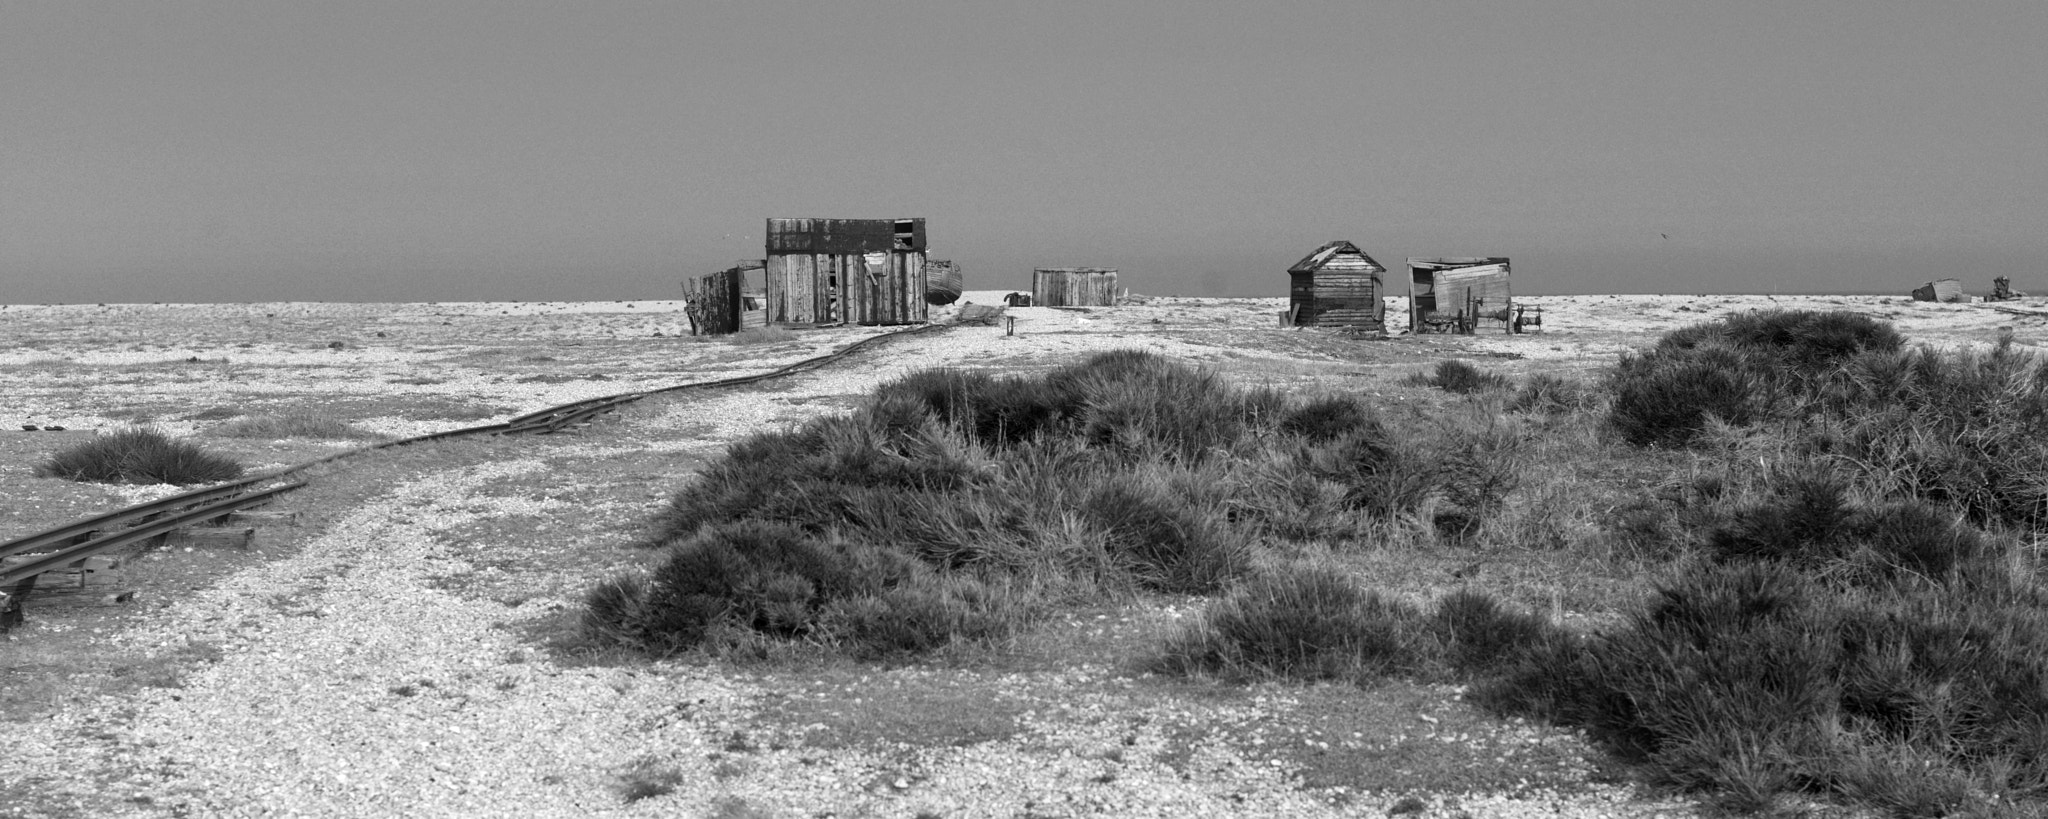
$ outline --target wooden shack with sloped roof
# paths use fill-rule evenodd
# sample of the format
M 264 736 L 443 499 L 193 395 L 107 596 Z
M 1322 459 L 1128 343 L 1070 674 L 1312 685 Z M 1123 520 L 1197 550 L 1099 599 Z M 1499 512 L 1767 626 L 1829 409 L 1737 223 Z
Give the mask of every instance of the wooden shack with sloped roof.
M 1290 288 L 1289 324 L 1302 327 L 1332 327 L 1376 332 L 1384 331 L 1383 266 L 1351 242 L 1340 240 L 1327 243 L 1288 269 Z
M 768 218 L 766 231 L 765 286 L 767 322 L 778 324 L 825 324 L 896 325 L 925 323 L 928 319 L 926 271 L 926 228 L 924 219 L 844 219 Z

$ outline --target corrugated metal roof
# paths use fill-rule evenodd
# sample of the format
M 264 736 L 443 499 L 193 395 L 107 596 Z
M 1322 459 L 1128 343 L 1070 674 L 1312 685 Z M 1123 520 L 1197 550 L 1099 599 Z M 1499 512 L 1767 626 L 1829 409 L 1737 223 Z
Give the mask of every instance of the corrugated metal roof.
M 1499 265 L 1505 267 L 1510 261 L 1508 257 L 1409 257 L 1408 264 L 1413 271 L 1431 271 L 1449 268 L 1460 268 L 1484 265 Z
M 1312 272 L 1320 268 L 1339 255 L 1356 255 L 1368 263 L 1377 271 L 1384 272 L 1384 267 L 1350 241 L 1337 240 L 1326 244 L 1288 269 L 1289 274 Z

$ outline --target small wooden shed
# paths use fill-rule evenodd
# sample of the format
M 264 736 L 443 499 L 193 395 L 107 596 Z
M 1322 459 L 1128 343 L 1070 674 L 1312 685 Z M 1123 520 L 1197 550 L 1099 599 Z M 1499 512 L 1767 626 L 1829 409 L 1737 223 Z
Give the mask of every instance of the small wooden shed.
M 1378 332 L 1384 330 L 1384 311 L 1382 274 L 1386 269 L 1352 242 L 1340 240 L 1325 244 L 1290 268 L 1290 306 L 1288 317 L 1290 325 L 1306 327 L 1334 327 Z
M 768 322 L 780 324 L 830 324 L 850 322 L 863 325 L 921 324 L 929 319 L 926 298 L 926 228 L 924 219 L 844 219 L 768 218 L 766 231 L 765 288 Z
M 1118 271 L 1114 269 L 1089 267 L 1041 268 L 1033 270 L 1033 303 L 1037 306 L 1114 306 L 1119 294 Z
M 1410 307 L 1411 333 L 1469 333 L 1497 327 L 1503 332 L 1514 332 L 1514 313 L 1509 283 L 1510 261 L 1507 257 L 1409 257 L 1408 262 L 1410 274 Z

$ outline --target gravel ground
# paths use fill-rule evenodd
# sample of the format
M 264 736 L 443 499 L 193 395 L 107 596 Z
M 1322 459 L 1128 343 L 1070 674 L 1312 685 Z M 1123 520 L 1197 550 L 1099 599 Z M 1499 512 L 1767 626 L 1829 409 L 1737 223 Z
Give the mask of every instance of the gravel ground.
M 177 604 L 175 614 L 81 642 L 165 652 L 205 645 L 219 658 L 190 672 L 179 684 L 73 708 L 12 733 L 5 775 L 40 779 L 43 804 L 21 815 L 364 816 L 646 815 L 733 816 L 1382 816 L 1393 795 L 1309 793 L 1295 786 L 1286 767 L 1220 741 L 1200 742 L 1186 759 L 1164 760 L 1169 730 L 1198 715 L 1172 705 L 1133 710 L 1134 697 L 1089 695 L 1033 717 L 1019 737 L 973 745 L 890 753 L 784 747 L 735 750 L 730 738 L 748 726 L 764 692 L 714 668 L 677 664 L 618 667 L 563 667 L 524 643 L 520 627 L 575 603 L 534 597 L 514 605 L 447 592 L 434 579 L 476 570 L 451 554 L 448 533 L 476 520 L 561 513 L 544 502 L 479 494 L 480 489 L 545 468 L 536 460 L 449 470 L 395 487 L 377 506 L 352 513 L 291 557 L 239 573 Z M 1624 788 L 1573 794 L 1463 795 L 1436 799 L 1431 814 L 1480 816 L 1646 816 L 1679 814 L 1684 804 L 1633 800 Z M 1256 706 L 1201 709 L 1203 721 L 1257 723 L 1270 716 Z M 649 777 L 675 785 L 670 793 L 625 802 L 631 783 Z
M 733 817 L 1386 816 L 1391 808 L 1422 817 L 1693 816 L 1693 805 L 1594 782 L 1419 797 L 1306 786 L 1296 758 L 1230 739 L 1230 727 L 1282 723 L 1290 714 L 1287 696 L 1182 702 L 1088 665 L 1057 672 L 988 672 L 980 684 L 1021 690 L 1015 732 L 963 744 L 833 747 L 807 745 L 802 730 L 764 736 L 760 713 L 788 695 L 733 669 L 672 662 L 590 666 L 537 648 L 532 629 L 573 611 L 589 577 L 525 578 L 556 593 L 483 596 L 448 578 L 482 577 L 505 587 L 504 570 L 477 556 L 525 546 L 519 520 L 575 533 L 579 516 L 644 517 L 661 486 L 601 510 L 555 498 L 548 487 L 565 460 L 593 464 L 574 478 L 601 478 L 612 461 L 715 451 L 714 442 L 845 408 L 844 398 L 920 366 L 1048 366 L 1094 348 L 1140 347 L 1198 361 L 1232 361 L 1275 379 L 1311 379 L 1332 357 L 1253 350 L 1233 340 L 1247 327 L 1262 327 L 1278 302 L 1249 300 L 1187 318 L 1172 301 L 1118 317 L 1043 309 L 1018 311 L 1017 336 L 989 327 L 960 329 L 797 379 L 767 395 L 735 391 L 658 404 L 540 457 L 434 469 L 395 483 L 271 559 L 180 597 L 159 616 L 128 617 L 114 630 L 68 632 L 61 616 L 40 620 L 21 637 L 189 658 L 178 681 L 75 700 L 38 721 L 8 725 L 0 773 L 0 816 L 537 816 L 639 815 Z M 448 390 L 483 390 L 525 409 L 575 398 L 574 390 L 450 374 Z M 51 390 L 36 398 L 48 412 L 92 424 L 106 408 Z M 760 350 L 749 365 L 762 369 L 847 341 L 850 336 Z M 1571 733 L 1520 727 L 1517 741 L 1593 756 Z M 687 370 L 687 362 L 617 361 L 620 371 Z M 396 373 L 449 359 L 391 356 Z M 1185 332 L 1145 334 L 1146 323 L 1179 323 Z M 49 346 L 16 359 L 85 354 Z M 195 356 L 240 342 L 225 334 Z M 234 387 L 193 383 L 195 396 Z M 568 320 L 592 311 L 540 312 Z

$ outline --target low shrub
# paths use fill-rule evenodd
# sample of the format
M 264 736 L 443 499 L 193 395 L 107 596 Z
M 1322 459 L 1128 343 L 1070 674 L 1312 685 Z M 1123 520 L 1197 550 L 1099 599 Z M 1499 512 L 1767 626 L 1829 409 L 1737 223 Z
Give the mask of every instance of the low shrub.
M 1740 427 L 1767 418 L 1774 408 L 1774 374 L 1764 362 L 1727 347 L 1700 346 L 1677 353 L 1658 351 L 1639 355 L 1624 354 L 1616 366 L 1609 386 L 1613 394 L 1608 420 L 1625 441 L 1638 446 L 1682 447 L 1693 443 L 1708 428 L 1710 417 Z
M 1843 311 L 1780 310 L 1757 310 L 1730 315 L 1722 320 L 1722 337 L 1737 347 L 1774 352 L 1782 360 L 1803 373 L 1812 374 L 1840 365 L 1867 351 L 1888 352 L 1904 347 L 1904 338 L 1889 323 L 1858 313 Z
M 1866 592 L 1827 584 L 1783 562 L 1750 562 L 1697 570 L 1664 585 L 1617 630 L 1592 640 L 1551 640 L 1509 664 L 1510 671 L 1478 687 L 1478 700 L 1502 711 L 1547 717 L 1585 730 L 1669 784 L 1720 792 L 1735 808 L 1761 810 L 1782 794 L 1800 791 L 1846 796 L 1899 812 L 1961 810 L 1961 798 L 2018 801 L 2048 799 L 2048 607 L 2037 594 L 1925 583 Z
M 1446 646 L 1445 659 L 1452 668 L 1465 675 L 1483 676 L 1558 635 L 1557 628 L 1544 617 L 1531 613 L 1511 610 L 1486 593 L 1471 589 L 1459 589 L 1440 599 L 1434 612 L 1432 626 Z
M 2048 522 L 2048 372 L 2039 356 L 2017 348 L 2008 334 L 1990 349 L 1919 350 L 1861 355 L 1827 386 L 1826 415 L 1811 433 L 1816 446 L 1862 464 L 1866 480 L 1882 494 L 1919 498 L 1956 509 L 1975 523 L 2037 526 Z
M 1250 561 L 1250 544 L 1242 533 L 1230 525 L 1214 505 L 1202 504 L 1199 497 L 1156 478 L 1147 480 L 1125 473 L 1099 483 L 1076 501 L 1080 516 L 1108 534 L 1108 546 L 1117 564 L 1147 587 L 1167 592 L 1196 593 L 1209 592 L 1242 573 Z
M 1186 674 L 1211 673 L 1240 678 L 1364 681 L 1388 675 L 1421 672 L 1438 653 L 1439 646 L 1422 613 L 1412 606 L 1359 587 L 1344 573 L 1328 567 L 1291 564 L 1259 574 L 1211 605 L 1197 622 L 1169 640 L 1154 667 L 1163 673 Z
M 1538 373 L 1527 376 L 1510 396 L 1506 405 L 1510 411 L 1525 413 L 1552 415 L 1565 414 L 1593 408 L 1598 402 L 1596 391 L 1585 383 L 1576 379 L 1544 373 Z
M 585 593 L 585 607 L 580 617 L 580 629 L 583 634 L 601 644 L 621 644 L 636 645 L 648 642 L 642 632 L 650 584 L 645 574 L 629 571 L 601 581 Z
M 1277 426 L 1281 432 L 1319 443 L 1333 441 L 1354 433 L 1368 433 L 1380 437 L 1386 437 L 1385 426 L 1374 411 L 1355 395 L 1325 395 L 1313 398 L 1285 411 Z
M 223 481 L 239 477 L 245 470 L 240 463 L 192 444 L 174 439 L 155 429 L 135 428 L 98 436 L 90 440 L 59 451 L 33 468 L 38 477 L 53 477 L 82 482 L 185 485 Z
M 1913 498 L 1866 503 L 1851 498 L 1848 478 L 1822 464 L 1799 464 L 1769 478 L 1763 499 L 1727 509 L 1709 528 L 1705 543 L 1710 553 L 1724 560 L 1774 560 L 1853 584 L 1883 586 L 1908 576 L 1944 583 L 1985 577 L 1997 571 L 1986 564 L 2003 557 L 1988 538 L 1939 506 Z
M 742 331 L 728 336 L 735 345 L 753 346 L 786 343 L 801 340 L 801 335 L 787 328 L 779 327 L 760 327 Z
M 246 416 L 217 425 L 207 430 L 207 434 L 218 437 L 268 439 L 305 438 L 323 440 L 378 440 L 389 436 L 361 429 L 347 422 L 310 411 L 290 411 L 282 413 Z
M 973 441 L 992 446 L 1014 446 L 1053 431 L 1059 423 L 1079 413 L 1078 404 L 1047 385 L 1043 379 L 1013 376 L 999 377 L 980 372 L 949 369 L 930 369 L 916 372 L 878 387 L 873 397 L 877 402 L 900 398 L 923 404 L 943 424 L 969 436 Z
M 934 421 L 897 398 L 879 399 L 869 411 L 850 416 L 821 419 L 794 430 L 755 434 L 732 445 L 725 458 L 705 468 L 696 479 L 674 495 L 655 521 L 656 534 L 648 546 L 691 535 L 700 527 L 748 519 L 781 521 L 818 533 L 844 522 L 847 493 L 865 488 L 885 487 L 914 491 L 947 491 L 961 489 L 984 479 L 985 469 L 978 452 L 948 434 Z
M 1433 613 L 1361 586 L 1339 569 L 1315 564 L 1291 563 L 1257 573 L 1208 608 L 1200 619 L 1169 639 L 1154 666 L 1157 671 L 1184 675 L 1205 673 L 1256 679 L 1338 680 L 1363 683 L 1394 675 L 1433 680 L 1450 678 L 1455 673 L 1476 674 L 1521 657 L 1534 646 L 1558 637 L 1559 631 L 1541 616 L 1511 611 L 1483 592 L 1462 589 L 1441 599 Z
M 1216 376 L 1148 353 L 1123 351 L 1097 355 L 1036 378 L 1001 378 L 957 369 L 921 371 L 885 384 L 854 413 L 743 439 L 673 496 L 644 545 L 668 547 L 667 564 L 642 585 L 623 581 L 591 591 L 589 631 L 664 649 L 713 644 L 777 652 L 777 642 L 835 646 L 851 653 L 925 651 L 969 635 L 994 635 L 1045 601 L 1152 591 L 1199 595 L 1224 588 L 1248 572 L 1260 536 L 1307 540 L 1355 536 L 1367 523 L 1434 511 L 1476 526 L 1514 488 L 1521 460 L 1518 426 L 1486 410 L 1415 423 L 1397 432 L 1356 396 L 1296 402 L 1273 390 L 1239 391 Z M 883 579 L 848 584 L 874 566 L 890 566 Z M 909 618 L 901 630 L 884 616 Z
M 1411 383 L 1423 386 L 1433 386 L 1447 392 L 1466 395 L 1506 389 L 1510 383 L 1504 376 L 1482 370 L 1465 361 L 1452 359 L 1438 362 L 1430 374 L 1418 373 L 1407 379 Z
M 1688 446 L 1702 435 L 1708 416 L 1740 428 L 1766 420 L 1803 420 L 1809 406 L 1821 396 L 1836 373 L 1860 357 L 1889 355 L 1901 348 L 1904 339 L 1889 324 L 1859 314 L 1836 311 L 1758 311 L 1728 316 L 1717 322 L 1691 326 L 1665 334 L 1649 352 L 1624 356 L 1613 371 L 1610 422 L 1626 441 L 1641 446 Z
M 1444 474 L 1437 463 L 1420 447 L 1408 442 L 1398 442 L 1385 430 L 1363 429 L 1325 445 L 1297 450 L 1300 467 L 1308 474 L 1342 487 L 1342 501 L 1350 508 L 1377 519 L 1388 519 L 1417 510 L 1441 493 Z
M 927 651 L 959 640 L 995 637 L 1016 626 L 1016 599 L 967 574 L 938 575 L 933 568 L 902 551 L 857 540 L 816 536 L 789 525 L 750 521 L 709 528 L 673 546 L 664 563 L 644 582 L 618 579 L 596 587 L 587 597 L 586 632 L 594 637 L 629 640 L 661 653 L 714 644 L 721 632 L 834 646 L 857 656 L 879 656 L 911 651 Z
M 1134 461 L 1160 457 L 1192 462 L 1233 450 L 1247 432 L 1247 405 L 1243 396 L 1212 372 L 1196 370 L 1151 354 L 1130 352 L 1101 354 L 1078 366 L 1049 373 L 1046 383 L 1078 400 L 1077 433 L 1090 444 L 1123 454 Z

